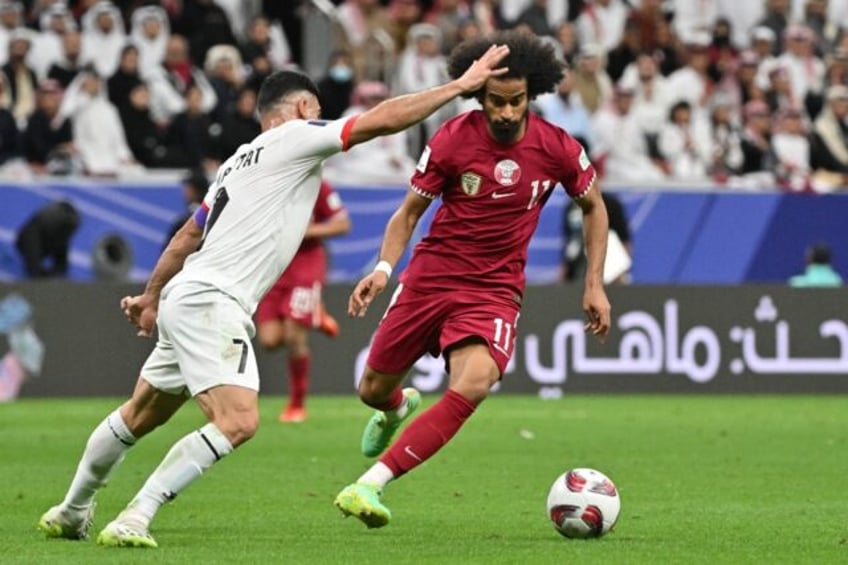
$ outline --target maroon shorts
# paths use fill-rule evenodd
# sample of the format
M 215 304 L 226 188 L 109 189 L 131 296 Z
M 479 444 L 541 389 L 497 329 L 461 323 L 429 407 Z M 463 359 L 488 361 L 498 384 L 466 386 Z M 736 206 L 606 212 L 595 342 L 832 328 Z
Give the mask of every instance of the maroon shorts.
M 370 368 L 381 373 L 398 374 L 408 369 L 425 353 L 436 356 L 469 337 L 479 337 L 487 343 L 491 355 L 503 374 L 512 355 L 520 306 L 516 303 L 494 301 L 477 293 L 466 292 L 422 293 L 401 285 L 397 288 L 373 338 L 367 363 Z
M 258 324 L 276 320 L 292 319 L 308 328 L 318 328 L 321 321 L 321 283 L 316 281 L 310 286 L 279 284 L 275 284 L 262 299 L 257 308 L 255 318 Z

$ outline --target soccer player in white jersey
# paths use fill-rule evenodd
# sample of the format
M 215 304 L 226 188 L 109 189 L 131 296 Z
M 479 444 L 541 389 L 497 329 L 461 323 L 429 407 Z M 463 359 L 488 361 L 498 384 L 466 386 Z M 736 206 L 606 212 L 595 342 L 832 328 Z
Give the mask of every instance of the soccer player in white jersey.
M 132 397 L 103 420 L 91 434 L 65 499 L 42 515 L 38 525 L 49 537 L 85 539 L 92 522 L 95 495 L 137 440 L 164 423 L 192 396 L 209 420 L 207 424 L 177 441 L 126 508 L 98 534 L 97 543 L 108 546 L 157 547 L 148 527 L 161 505 L 175 497 L 212 465 L 252 437 L 257 430 L 259 377 L 251 342 L 255 330 L 251 318 L 259 300 L 282 273 L 300 245 L 319 191 L 323 161 L 333 154 L 378 136 L 394 133 L 419 122 L 458 95 L 479 89 L 487 79 L 508 71 L 496 67 L 509 51 L 508 46 L 493 46 L 463 76 L 439 87 L 391 99 L 357 116 L 334 121 L 321 121 L 317 87 L 307 76 L 286 70 L 267 77 L 258 95 L 258 110 L 263 132 L 250 143 L 243 145 L 221 166 L 200 210 L 176 233 L 158 261 L 142 295 L 121 299 L 122 310 L 142 336 L 149 336 L 158 325 L 158 342 L 142 368 Z

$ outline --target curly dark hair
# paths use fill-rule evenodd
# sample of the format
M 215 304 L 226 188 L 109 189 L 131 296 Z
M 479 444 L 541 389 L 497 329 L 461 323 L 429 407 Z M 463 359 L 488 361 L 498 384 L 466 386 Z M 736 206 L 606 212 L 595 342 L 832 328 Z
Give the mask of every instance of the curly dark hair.
M 528 96 L 531 100 L 541 94 L 552 91 L 564 76 L 565 65 L 557 58 L 553 46 L 541 40 L 536 36 L 525 32 L 507 31 L 499 31 L 484 37 L 464 41 L 452 50 L 448 62 L 448 71 L 451 77 L 455 79 L 461 76 L 475 60 L 479 59 L 492 44 L 507 44 L 510 49 L 509 55 L 500 64 L 509 68 L 509 72 L 497 78 L 506 79 L 526 79 Z M 483 88 L 478 91 L 464 94 L 466 98 L 478 97 L 482 96 Z

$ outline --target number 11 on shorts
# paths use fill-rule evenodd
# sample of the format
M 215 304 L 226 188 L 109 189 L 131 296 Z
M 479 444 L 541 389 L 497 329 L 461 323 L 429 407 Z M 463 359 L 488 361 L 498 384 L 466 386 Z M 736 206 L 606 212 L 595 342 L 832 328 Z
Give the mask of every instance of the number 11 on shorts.
M 492 339 L 494 347 L 500 351 L 505 355 L 509 356 L 514 332 L 514 324 L 506 321 L 502 318 L 494 318 L 494 334 Z

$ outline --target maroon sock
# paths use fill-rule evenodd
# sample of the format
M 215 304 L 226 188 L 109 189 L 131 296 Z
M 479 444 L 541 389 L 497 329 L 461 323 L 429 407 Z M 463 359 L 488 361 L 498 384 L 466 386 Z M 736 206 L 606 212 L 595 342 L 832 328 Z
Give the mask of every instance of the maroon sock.
M 458 393 L 449 389 L 439 401 L 413 421 L 380 459 L 397 477 L 409 471 L 431 457 L 449 441 L 476 409 L 475 405 Z
M 368 405 L 378 410 L 386 412 L 395 410 L 400 407 L 404 400 L 404 396 L 400 387 L 396 387 L 392 392 L 388 400 L 378 403 L 374 403 L 364 402 Z
M 289 370 L 289 398 L 290 405 L 296 408 L 301 408 L 304 406 L 306 394 L 308 389 L 309 373 L 311 362 L 311 356 L 309 354 L 297 357 L 290 357 L 288 362 Z

